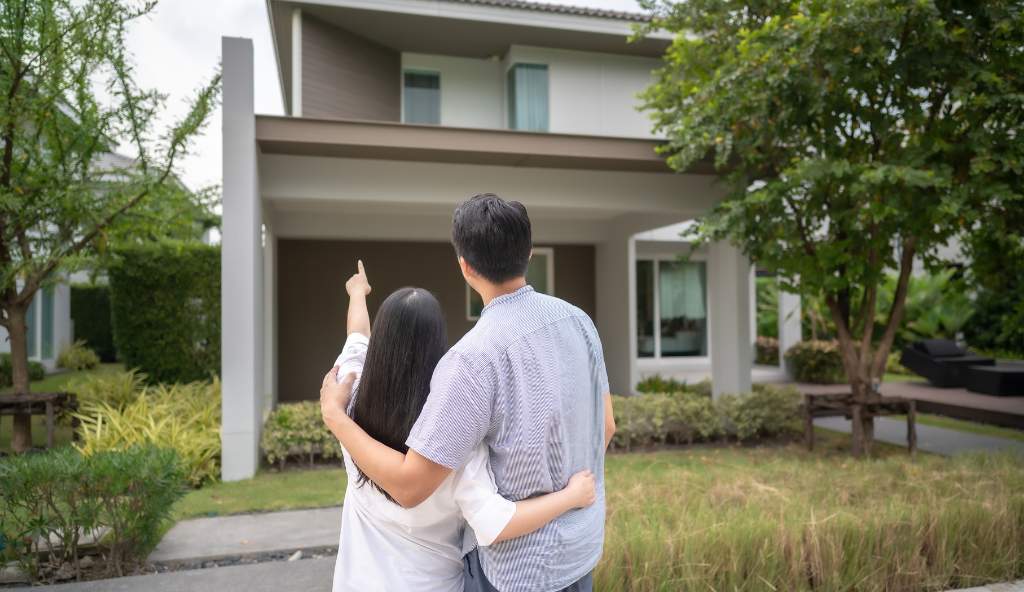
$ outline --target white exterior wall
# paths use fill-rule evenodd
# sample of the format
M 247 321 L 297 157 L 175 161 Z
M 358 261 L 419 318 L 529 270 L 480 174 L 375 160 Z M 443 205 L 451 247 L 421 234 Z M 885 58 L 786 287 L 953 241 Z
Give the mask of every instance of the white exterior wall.
M 661 64 L 658 59 L 632 56 L 512 45 L 504 61 L 502 75 L 504 81 L 506 69 L 515 63 L 547 64 L 549 76 L 549 131 L 559 133 L 648 138 L 652 136 L 650 119 L 636 108 L 641 104 L 636 95 L 652 82 L 652 71 Z
M 70 284 L 64 281 L 54 285 L 53 316 L 53 356 L 42 357 L 34 352 L 29 352 L 29 360 L 41 362 L 48 372 L 56 370 L 56 360 L 62 350 L 73 342 L 73 325 L 70 312 Z M 34 332 L 34 338 L 37 348 L 41 353 L 42 335 L 42 289 L 34 295 L 35 324 L 27 329 Z M 0 326 L 0 352 L 9 353 L 11 349 L 7 330 Z
M 418 70 L 438 73 L 440 80 L 441 125 L 456 127 L 484 128 L 493 129 L 506 127 L 504 116 L 504 85 L 502 63 L 497 60 L 468 58 L 410 53 L 402 53 L 402 70 Z

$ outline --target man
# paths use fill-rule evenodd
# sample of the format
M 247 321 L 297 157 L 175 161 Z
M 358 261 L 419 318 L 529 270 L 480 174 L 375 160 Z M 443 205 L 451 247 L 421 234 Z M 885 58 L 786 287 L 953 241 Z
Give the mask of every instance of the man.
M 592 590 L 592 572 L 602 552 L 605 508 L 603 482 L 604 452 L 614 430 L 607 375 L 600 340 L 589 316 L 562 300 L 535 292 L 524 279 L 532 250 L 531 224 L 524 205 L 484 193 L 461 204 L 454 213 L 452 239 L 463 276 L 486 304 L 477 323 L 441 360 L 432 377 L 430 394 L 406 443 L 410 450 L 404 454 L 372 439 L 344 413 L 351 391 L 351 378 L 336 381 L 337 367 L 326 376 L 321 394 L 324 420 L 365 474 L 405 507 L 414 507 L 431 495 L 451 471 L 460 468 L 480 442 L 486 443 L 498 493 L 511 500 L 520 500 L 561 489 L 576 470 L 589 469 L 598 476 L 598 501 L 588 508 L 569 512 L 534 533 L 467 554 L 465 561 L 466 591 L 543 592 Z

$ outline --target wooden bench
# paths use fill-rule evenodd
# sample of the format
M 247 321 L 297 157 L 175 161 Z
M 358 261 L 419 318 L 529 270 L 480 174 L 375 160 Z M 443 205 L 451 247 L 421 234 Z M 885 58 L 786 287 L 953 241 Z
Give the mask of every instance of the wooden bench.
M 78 409 L 76 396 L 71 393 L 59 392 L 57 393 L 32 393 L 25 395 L 0 395 L 0 417 L 7 415 L 45 415 L 47 432 L 46 439 L 46 448 L 52 448 L 54 444 L 55 416 L 62 411 L 73 411 Z
M 917 445 L 916 422 L 916 400 L 897 397 L 880 397 L 868 404 L 854 405 L 852 393 L 805 393 L 803 407 L 805 439 L 808 450 L 813 450 L 815 440 L 814 419 L 820 417 L 844 417 L 853 421 L 860 421 L 866 412 L 870 418 L 891 415 L 905 415 L 907 423 L 907 446 L 911 456 L 916 453 Z

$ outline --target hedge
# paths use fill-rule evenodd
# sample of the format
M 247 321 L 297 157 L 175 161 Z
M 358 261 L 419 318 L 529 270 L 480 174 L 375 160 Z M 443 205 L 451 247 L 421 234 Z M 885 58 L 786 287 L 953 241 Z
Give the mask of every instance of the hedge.
M 201 244 L 164 241 L 119 249 L 109 270 L 114 340 L 121 359 L 127 367 L 137 368 L 155 382 L 188 382 L 208 379 L 219 374 L 221 350 L 220 247 Z
M 785 359 L 790 362 L 795 379 L 799 382 L 828 384 L 845 382 L 846 378 L 838 343 L 837 341 L 808 340 L 799 342 L 787 350 L 784 355 Z
M 158 541 L 173 504 L 185 491 L 181 467 L 173 451 L 151 447 L 139 447 L 84 456 L 68 446 L 42 454 L 20 455 L 0 460 L 0 532 L 6 543 L 0 557 L 15 562 L 33 582 L 80 576 L 80 539 L 84 533 L 107 530 L 100 543 L 107 573 L 121 575 L 131 566 L 142 562 Z
M 76 340 L 81 340 L 100 357 L 102 362 L 110 363 L 116 361 L 116 353 L 112 328 L 110 296 L 110 289 L 107 285 L 87 284 L 76 284 L 71 287 L 70 306 Z
M 283 469 L 289 459 L 304 461 L 311 467 L 317 460 L 330 461 L 342 458 L 341 448 L 337 440 L 324 424 L 322 418 L 320 404 L 317 400 L 279 405 L 266 419 L 261 436 L 261 445 L 266 461 L 270 464 L 277 464 L 279 469 Z

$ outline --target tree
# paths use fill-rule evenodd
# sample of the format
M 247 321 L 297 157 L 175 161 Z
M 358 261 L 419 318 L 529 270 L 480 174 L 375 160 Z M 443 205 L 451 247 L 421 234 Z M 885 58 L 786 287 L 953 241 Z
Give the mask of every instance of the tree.
M 654 18 L 648 27 L 676 33 L 653 83 L 643 96 L 657 129 L 668 138 L 663 150 L 671 167 L 679 170 L 712 153 L 729 195 L 699 222 L 700 240 L 730 240 L 760 266 L 775 272 L 786 289 L 823 298 L 834 323 L 855 409 L 878 397 L 877 387 L 905 308 L 907 288 L 915 258 L 931 269 L 938 266 L 938 248 L 957 236 L 984 231 L 986 215 L 1000 209 L 1021 207 L 1024 154 L 1024 19 L 1020 0 L 963 1 L 949 0 L 760 0 L 756 2 L 732 0 L 645 1 Z M 895 291 L 880 332 L 874 330 L 879 286 L 887 272 L 896 274 Z M 869 451 L 874 423 L 868 418 L 854 424 L 853 453 Z
M 198 89 L 185 116 L 165 133 L 157 135 L 157 119 L 166 97 L 154 91 L 138 88 L 126 44 L 126 31 L 131 22 L 151 12 L 156 3 L 109 0 L 6 0 L 0 4 L 0 324 L 9 334 L 14 388 L 18 394 L 29 393 L 26 313 L 35 293 L 73 265 L 102 253 L 108 240 L 150 231 L 154 224 L 167 224 L 139 212 L 169 212 L 154 201 L 174 193 L 174 168 L 208 118 L 219 96 L 219 73 Z M 12 447 L 19 452 L 31 443 L 30 416 L 16 416 Z M 114 148 L 124 141 L 137 153 L 133 159 L 112 158 Z

